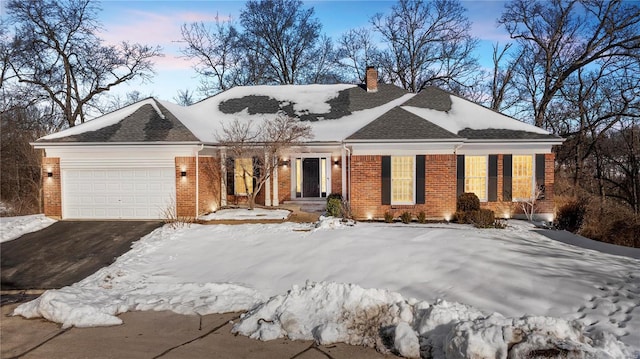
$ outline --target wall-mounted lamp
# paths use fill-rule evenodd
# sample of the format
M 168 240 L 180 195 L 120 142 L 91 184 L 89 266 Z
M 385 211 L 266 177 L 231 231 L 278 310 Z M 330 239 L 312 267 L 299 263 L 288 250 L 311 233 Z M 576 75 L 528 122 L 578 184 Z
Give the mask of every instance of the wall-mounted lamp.
M 290 162 L 289 160 L 281 160 L 279 163 L 279 165 L 284 166 L 288 166 Z
M 181 177 L 186 177 L 187 176 L 187 172 L 183 170 L 182 172 L 181 170 Z
M 339 159 L 338 161 L 337 159 L 333 161 L 333 164 L 337 166 L 339 163 Z
M 47 172 L 47 177 L 51 178 L 52 176 L 53 178 L 53 173 L 50 171 Z

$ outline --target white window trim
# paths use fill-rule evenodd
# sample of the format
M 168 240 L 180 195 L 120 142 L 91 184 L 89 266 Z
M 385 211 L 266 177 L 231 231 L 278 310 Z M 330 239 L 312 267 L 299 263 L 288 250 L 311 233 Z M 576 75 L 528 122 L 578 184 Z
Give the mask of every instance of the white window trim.
M 416 205 L 416 188 L 415 190 L 416 182 L 416 156 L 407 156 L 399 155 L 397 156 L 391 156 L 391 164 L 394 157 L 413 157 L 412 176 L 412 194 L 413 194 L 411 202 L 403 202 L 393 201 L 393 166 L 391 166 L 390 180 L 391 186 L 390 190 L 391 204 L 392 206 L 397 205 Z
M 296 197 L 296 176 L 297 166 L 295 162 L 297 158 L 303 159 L 308 158 L 327 158 L 325 170 L 326 172 L 326 191 L 327 197 L 332 191 L 332 171 L 333 155 L 329 152 L 305 152 L 303 153 L 291 153 L 287 155 L 290 161 L 291 172 L 290 177 L 290 198 L 294 199 L 313 198 L 324 198 L 322 197 Z
M 479 198 L 480 202 L 488 202 L 488 191 L 489 175 L 488 170 L 489 160 L 488 155 L 480 155 L 469 154 L 465 155 L 465 176 L 466 174 L 466 158 L 469 157 L 485 157 L 485 192 L 484 190 L 485 197 L 483 198 Z M 465 184 L 465 193 L 466 191 L 466 182 Z
M 239 158 L 234 158 L 234 195 L 237 196 L 249 196 L 248 192 L 239 192 L 237 191 L 236 180 L 236 176 L 239 177 L 241 176 L 237 176 L 237 171 L 236 162 L 237 160 L 246 159 L 248 159 L 244 157 L 237 157 Z M 253 186 L 253 172 L 250 177 L 251 183 L 252 188 Z M 253 164 L 253 157 L 250 158 L 252 162 Z
M 533 197 L 535 193 L 536 167 L 536 158 L 535 154 L 526 153 L 528 154 L 512 154 L 512 171 L 511 175 L 512 183 L 512 193 L 513 189 L 514 169 L 515 167 L 513 163 L 513 157 L 518 156 L 526 156 L 531 157 L 532 161 L 531 160 L 532 165 L 531 172 L 531 190 L 529 198 L 517 198 L 514 196 L 512 196 L 512 202 L 519 202 L 528 201 Z

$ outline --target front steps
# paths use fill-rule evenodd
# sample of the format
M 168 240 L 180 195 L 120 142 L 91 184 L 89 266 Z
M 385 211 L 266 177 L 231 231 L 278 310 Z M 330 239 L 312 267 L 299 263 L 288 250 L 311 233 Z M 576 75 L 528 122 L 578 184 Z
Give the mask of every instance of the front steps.
M 298 199 L 286 201 L 282 204 L 286 205 L 299 206 L 300 211 L 311 213 L 321 213 L 325 212 L 326 208 L 326 198 L 315 198 L 311 199 L 305 198 L 303 199 Z

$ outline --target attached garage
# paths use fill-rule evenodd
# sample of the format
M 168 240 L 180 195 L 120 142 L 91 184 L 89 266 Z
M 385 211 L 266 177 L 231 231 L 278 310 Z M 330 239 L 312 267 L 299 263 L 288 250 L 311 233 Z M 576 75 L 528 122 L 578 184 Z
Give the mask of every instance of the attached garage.
M 63 199 L 62 204 L 63 209 L 62 216 L 66 219 L 155 219 L 163 217 L 163 211 L 171 206 L 175 206 L 175 168 L 171 167 L 156 167 L 146 168 L 140 167 L 118 168 L 88 169 L 61 169 Z

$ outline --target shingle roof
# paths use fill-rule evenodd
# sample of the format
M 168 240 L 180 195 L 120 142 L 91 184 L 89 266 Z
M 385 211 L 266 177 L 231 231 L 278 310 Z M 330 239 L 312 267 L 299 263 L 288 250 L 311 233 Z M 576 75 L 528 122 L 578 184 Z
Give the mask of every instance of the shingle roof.
M 252 115 L 259 114 L 274 114 L 281 111 L 290 116 L 299 118 L 302 121 L 308 121 L 329 120 L 338 119 L 351 114 L 356 111 L 377 107 L 396 99 L 406 94 L 406 91 L 393 85 L 380 84 L 377 92 L 372 93 L 368 93 L 365 88 L 358 86 L 352 87 L 338 92 L 338 96 L 326 101 L 330 108 L 329 112 L 318 113 L 311 110 L 300 110 L 305 108 L 305 103 L 296 103 L 292 100 L 288 101 L 280 101 L 266 95 L 250 95 L 228 99 L 219 104 L 219 110 L 226 114 L 236 114 L 246 110 L 248 114 Z M 294 111 L 294 104 L 296 108 Z
M 132 113 L 114 124 L 93 131 L 89 131 L 58 138 L 44 139 L 39 139 L 38 142 L 193 142 L 197 142 L 198 138 L 179 121 L 176 116 L 155 100 L 154 101 L 158 109 L 147 103 L 139 107 Z M 162 117 L 158 112 L 158 110 L 162 113 Z
M 559 140 L 555 135 L 434 87 L 427 87 L 419 93 L 414 95 L 394 85 L 378 84 L 378 92 L 367 92 L 364 86 L 344 85 L 297 85 L 237 87 L 187 107 L 149 98 L 78 126 L 41 138 L 37 142 L 71 143 L 162 142 L 191 142 L 214 143 L 218 140 L 213 137 L 228 120 L 260 121 L 282 111 L 303 121 L 309 121 L 314 135 L 313 141 L 339 142 L 345 140 L 375 141 L 380 140 L 449 140 L 453 139 L 492 140 Z
M 424 108 L 446 112 L 451 110 L 452 106 L 451 95 L 447 92 L 441 89 L 431 86 L 430 86 L 423 89 L 411 99 L 404 104 L 404 106 L 411 106 Z
M 460 137 L 426 120 L 399 107 L 395 107 L 347 138 L 347 140 L 403 140 L 426 139 L 455 139 Z
M 514 130 L 502 129 L 493 129 L 495 128 L 476 130 L 467 128 L 458 132 L 459 135 L 468 139 L 494 139 L 517 140 L 526 140 L 549 139 L 558 139 L 558 136 L 551 134 L 545 134 Z

